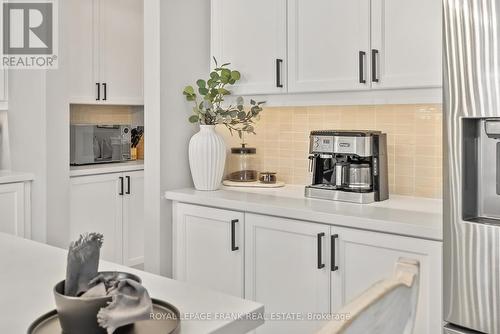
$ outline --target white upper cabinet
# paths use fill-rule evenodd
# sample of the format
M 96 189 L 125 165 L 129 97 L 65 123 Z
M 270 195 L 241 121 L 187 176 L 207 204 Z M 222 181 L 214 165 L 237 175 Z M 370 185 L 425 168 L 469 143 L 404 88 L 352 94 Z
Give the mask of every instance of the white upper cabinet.
M 144 38 L 143 15 L 143 0 L 101 0 L 100 13 L 100 32 L 101 36 L 100 45 L 100 82 L 106 86 L 107 100 L 124 104 L 143 104 L 143 85 L 144 53 L 143 42 Z
M 212 0 L 212 13 L 211 48 L 212 56 L 218 60 L 219 64 L 226 63 L 231 63 L 231 68 L 242 72 L 242 78 L 233 90 L 233 94 L 261 94 L 282 93 L 286 92 L 287 73 L 286 52 L 286 14 L 287 0 Z
M 313 2 L 309 0 L 288 0 L 288 92 L 313 92 L 369 89 L 369 65 L 370 37 L 370 0 L 317 0 Z
M 69 0 L 68 10 L 71 17 L 68 38 L 68 46 L 70 69 L 70 103 L 83 103 L 143 105 L 143 70 L 144 66 L 143 55 L 143 0 Z
M 372 80 L 372 88 L 377 89 L 402 88 L 442 87 L 442 16 L 441 1 L 437 0 L 372 0 L 372 46 L 373 52 L 371 56 L 377 65 Z
M 98 39 L 97 32 L 95 28 L 95 19 L 97 16 L 97 0 L 90 0 L 86 1 L 80 0 L 68 0 L 67 6 L 68 14 L 71 18 L 69 27 L 69 37 L 67 41 L 68 45 L 67 50 L 69 58 L 69 75 L 72 80 L 69 80 L 70 98 L 72 102 L 80 102 L 89 103 L 96 102 L 97 97 L 98 69 L 97 43 Z
M 212 53 L 221 63 L 229 62 L 242 73 L 242 80 L 233 93 L 245 95 L 256 94 L 303 93 L 393 89 L 438 88 L 442 86 L 441 73 L 442 44 L 441 29 L 441 2 L 436 0 L 275 0 L 212 0 Z M 407 96 L 412 98 L 411 89 Z

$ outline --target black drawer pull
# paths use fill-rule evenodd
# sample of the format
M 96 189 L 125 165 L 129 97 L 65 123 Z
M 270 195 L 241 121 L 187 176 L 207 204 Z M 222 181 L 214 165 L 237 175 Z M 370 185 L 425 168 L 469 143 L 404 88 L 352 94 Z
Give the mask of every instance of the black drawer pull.
M 231 221 L 231 251 L 238 251 L 240 247 L 236 246 L 236 223 L 237 223 L 240 221 L 237 219 Z
M 283 85 L 281 75 L 281 71 L 283 60 L 281 59 L 276 59 L 276 86 L 279 88 L 283 88 Z
M 377 57 L 379 53 L 380 52 L 376 49 L 372 49 L 372 82 L 379 82 L 377 66 Z
M 366 84 L 365 73 L 365 68 L 364 70 L 366 52 L 362 51 L 359 51 L 359 82 L 363 84 Z
M 331 271 L 336 271 L 340 268 L 336 265 L 336 241 L 339 237 L 339 235 L 337 234 L 331 236 Z
M 123 177 L 119 177 L 120 181 L 120 191 L 119 195 L 123 196 L 124 194 L 124 179 Z
M 104 91 L 104 95 L 103 100 L 106 101 L 107 99 L 107 83 L 103 83 L 102 86 L 103 84 Z
M 100 83 L 96 83 L 97 89 L 97 96 L 96 101 L 99 101 L 100 99 Z
M 318 251 L 317 258 L 317 262 L 318 260 L 317 267 L 318 269 L 322 269 L 326 266 L 325 265 L 322 260 L 322 239 L 325 235 L 325 233 L 321 233 L 317 234 L 317 247 L 318 245 L 317 253 Z
M 127 180 L 127 190 L 126 194 L 131 194 L 131 180 L 130 176 L 126 176 Z

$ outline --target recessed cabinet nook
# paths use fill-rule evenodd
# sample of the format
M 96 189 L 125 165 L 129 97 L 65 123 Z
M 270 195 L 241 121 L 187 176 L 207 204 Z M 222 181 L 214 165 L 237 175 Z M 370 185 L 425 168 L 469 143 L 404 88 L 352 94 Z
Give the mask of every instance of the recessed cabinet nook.
M 144 104 L 143 83 L 144 61 L 144 0 L 65 0 L 65 15 L 69 16 L 66 42 L 69 61 L 67 69 L 69 78 L 68 100 L 72 107 L 76 105 L 87 105 L 83 110 L 78 108 L 77 122 L 94 125 L 126 124 L 132 126 L 142 125 L 140 119 L 141 108 Z M 129 266 L 142 266 L 144 262 L 144 169 L 139 160 L 130 164 L 124 163 L 101 164 L 85 166 L 70 166 L 70 223 L 69 240 L 76 240 L 81 233 L 98 232 L 104 235 L 105 239 L 101 253 L 101 259 Z M 100 119 L 92 108 L 97 105 L 108 113 Z M 131 110 L 130 106 L 138 106 L 134 115 L 123 116 Z M 87 116 L 81 116 L 85 111 L 93 111 Z
M 313 2 L 306 0 L 212 0 L 211 53 L 217 60 L 230 63 L 245 74 L 234 92 L 240 94 L 274 94 L 398 89 L 438 88 L 442 86 L 441 69 L 441 33 L 435 33 L 441 31 L 441 2 L 434 0 L 411 1 L 407 0 L 318 0 Z

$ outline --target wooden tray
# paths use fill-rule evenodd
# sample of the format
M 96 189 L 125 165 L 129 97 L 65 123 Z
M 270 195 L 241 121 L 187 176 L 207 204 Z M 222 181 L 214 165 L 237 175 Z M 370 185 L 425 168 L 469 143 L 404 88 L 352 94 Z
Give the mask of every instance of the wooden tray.
M 263 183 L 259 181 L 249 182 L 237 182 L 226 180 L 224 180 L 223 183 L 224 186 L 233 187 L 238 187 L 259 188 L 277 188 L 285 186 L 285 183 L 281 181 L 277 181 L 277 182 L 273 184 L 269 184 Z
M 177 332 L 180 324 L 180 313 L 178 309 L 169 303 L 156 299 L 152 299 L 153 305 L 153 312 L 155 315 L 155 320 L 146 320 L 137 322 L 133 324 L 121 327 L 116 330 L 114 334 L 172 334 Z M 35 320 L 29 328 L 27 334 L 62 334 L 57 311 L 53 309 L 52 311 Z

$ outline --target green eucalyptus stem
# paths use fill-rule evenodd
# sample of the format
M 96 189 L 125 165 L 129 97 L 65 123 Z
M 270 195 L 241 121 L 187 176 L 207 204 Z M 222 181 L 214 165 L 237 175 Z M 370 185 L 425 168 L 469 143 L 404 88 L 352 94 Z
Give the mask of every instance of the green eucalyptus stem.
M 232 94 L 227 88 L 233 85 L 242 78 L 238 71 L 229 69 L 229 63 L 219 65 L 214 57 L 215 68 L 210 74 L 210 78 L 206 80 L 200 79 L 196 82 L 197 90 L 192 86 L 185 87 L 183 93 L 187 101 L 193 102 L 193 114 L 189 118 L 189 122 L 210 125 L 215 125 L 219 124 L 227 127 L 231 133 L 236 132 L 241 138 L 243 133 L 251 133 L 255 134 L 254 127 L 255 121 L 259 119 L 259 115 L 262 110 L 262 105 L 266 102 L 257 102 L 250 99 L 250 109 L 246 111 L 243 97 L 237 97 L 235 105 L 231 104 L 224 108 L 224 103 L 225 97 Z

